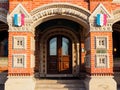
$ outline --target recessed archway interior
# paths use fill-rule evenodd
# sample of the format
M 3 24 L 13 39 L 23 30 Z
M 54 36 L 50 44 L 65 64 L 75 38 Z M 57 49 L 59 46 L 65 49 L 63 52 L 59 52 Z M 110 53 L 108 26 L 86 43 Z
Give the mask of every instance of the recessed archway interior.
M 72 56 L 71 54 L 72 70 L 72 74 L 79 73 L 80 64 L 81 60 L 81 44 L 84 40 L 81 39 L 83 31 L 83 27 L 79 24 L 73 21 L 67 19 L 63 19 L 60 18 L 56 19 L 49 20 L 38 25 L 35 29 L 36 29 L 35 34 L 35 42 L 36 40 L 35 44 L 36 46 L 35 53 L 36 61 L 35 70 L 41 72 L 39 73 L 48 74 L 47 67 L 49 66 L 47 64 L 48 60 L 47 62 L 48 56 L 49 42 L 50 38 L 52 38 L 51 40 L 57 37 L 57 38 L 62 36 L 64 36 L 62 37 L 66 39 L 66 38 L 70 39 L 70 42 L 72 42 L 71 47 L 71 52 Z M 67 66 L 69 64 L 66 64 L 66 68 Z M 65 68 L 65 65 L 64 66 Z
M 0 21 L 0 57 L 7 57 L 8 55 L 8 25 L 3 22 Z
M 112 29 L 113 27 L 113 36 L 112 34 L 113 38 L 113 55 L 114 67 L 114 71 L 118 71 L 120 66 L 119 67 L 120 63 L 120 21 L 119 21 L 115 23 L 114 22 Z

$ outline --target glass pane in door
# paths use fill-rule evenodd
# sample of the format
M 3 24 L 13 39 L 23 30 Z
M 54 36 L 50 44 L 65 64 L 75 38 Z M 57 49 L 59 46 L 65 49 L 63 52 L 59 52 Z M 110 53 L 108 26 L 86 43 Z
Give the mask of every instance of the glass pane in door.
M 62 55 L 68 55 L 69 44 L 69 40 L 67 38 L 63 37 L 62 40 Z
M 57 38 L 55 37 L 56 38 L 52 38 L 49 43 L 50 47 L 50 53 L 49 51 L 50 55 L 57 55 Z

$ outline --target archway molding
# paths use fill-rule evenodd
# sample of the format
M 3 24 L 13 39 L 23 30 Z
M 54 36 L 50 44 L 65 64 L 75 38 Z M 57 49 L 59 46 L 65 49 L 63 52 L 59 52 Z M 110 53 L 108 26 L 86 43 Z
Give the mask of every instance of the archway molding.
M 0 8 L 0 21 L 1 21 L 7 24 L 7 15 L 8 11 L 6 9 L 2 8 Z
M 79 55 L 80 51 L 79 53 L 80 46 L 80 42 L 78 38 L 75 34 L 75 32 L 74 34 L 71 30 L 67 29 L 60 27 L 62 28 L 55 28 L 47 30 L 44 30 L 46 31 L 42 33 L 44 33 L 40 39 L 40 53 L 38 54 L 42 55 L 38 58 L 40 58 L 40 69 L 39 67 L 40 71 L 39 69 L 41 78 L 43 76 L 44 78 L 44 75 L 47 75 L 47 42 L 49 38 L 54 36 L 57 35 L 63 35 L 69 38 L 70 38 L 70 39 L 72 42 L 72 54 L 73 52 L 72 57 L 72 75 L 76 76 L 77 75 L 79 74 L 79 63 L 80 65 L 79 59 L 80 59 Z
M 60 18 L 72 20 L 78 23 L 84 27 L 87 28 L 89 27 L 88 19 L 91 13 L 87 10 L 84 8 L 73 4 L 67 3 L 53 3 L 45 5 L 44 5 L 37 8 L 31 11 L 30 14 L 32 16 L 33 20 L 33 26 L 35 27 L 41 23 L 42 23 L 51 19 Z

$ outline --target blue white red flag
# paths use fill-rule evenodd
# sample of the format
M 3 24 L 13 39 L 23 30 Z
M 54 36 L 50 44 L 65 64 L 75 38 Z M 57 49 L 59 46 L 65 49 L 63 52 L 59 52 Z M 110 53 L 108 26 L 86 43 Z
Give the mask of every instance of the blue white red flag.
M 107 24 L 107 15 L 105 14 L 97 14 L 97 20 L 96 18 L 97 22 L 96 22 L 98 26 L 102 26 Z
M 14 14 L 14 25 L 16 26 L 20 26 L 24 25 L 24 14 Z

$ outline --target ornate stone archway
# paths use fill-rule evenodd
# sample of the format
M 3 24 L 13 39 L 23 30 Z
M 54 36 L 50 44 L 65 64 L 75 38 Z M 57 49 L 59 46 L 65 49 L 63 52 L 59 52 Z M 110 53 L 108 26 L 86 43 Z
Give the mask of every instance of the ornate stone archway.
M 7 15 L 8 11 L 6 9 L 0 8 L 0 21 L 1 21 L 7 24 Z
M 113 24 L 119 21 L 120 21 L 120 9 L 117 9 L 113 11 L 114 22 L 113 20 L 112 24 Z
M 31 11 L 30 14 L 32 16 L 33 22 L 33 26 L 36 26 L 43 22 L 44 22 L 51 19 L 60 18 L 64 18 L 75 21 L 76 22 L 82 25 L 82 26 L 87 28 L 88 27 L 89 27 L 88 21 L 89 23 L 88 19 L 91 13 L 87 10 L 82 7 L 72 4 L 68 3 L 50 3 L 52 4 L 48 4 L 37 8 Z
M 30 12 L 31 19 L 33 20 L 32 23 L 32 29 L 35 34 L 35 27 L 42 23 L 52 19 L 58 19 L 58 18 L 62 19 L 66 19 L 71 20 L 75 22 L 76 22 L 82 26 L 83 26 L 84 30 L 84 34 L 86 31 L 87 35 L 89 31 L 89 19 L 88 19 L 91 14 L 90 12 L 82 7 L 72 4 L 68 3 L 53 3 L 45 5 L 39 7 L 35 9 Z M 78 45 L 79 47 L 79 44 Z

